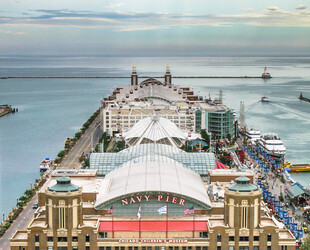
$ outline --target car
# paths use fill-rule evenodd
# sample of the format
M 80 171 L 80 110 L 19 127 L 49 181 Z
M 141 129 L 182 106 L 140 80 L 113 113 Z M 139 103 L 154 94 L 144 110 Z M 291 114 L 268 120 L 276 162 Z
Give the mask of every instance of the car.
M 34 203 L 32 206 L 33 209 L 37 209 L 38 207 L 38 203 Z

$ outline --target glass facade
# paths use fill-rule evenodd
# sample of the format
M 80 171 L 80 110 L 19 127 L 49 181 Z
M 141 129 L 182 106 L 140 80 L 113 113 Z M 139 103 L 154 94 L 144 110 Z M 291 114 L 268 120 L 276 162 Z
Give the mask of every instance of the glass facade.
M 202 111 L 198 109 L 197 109 L 195 113 L 196 118 L 195 121 L 195 131 L 197 132 L 201 131 L 202 119 Z
M 215 168 L 215 158 L 213 153 L 188 153 L 177 148 L 168 145 L 158 144 L 141 144 L 123 150 L 117 153 L 92 153 L 90 159 L 90 168 L 98 170 L 97 174 L 101 176 L 105 175 L 111 171 L 120 167 L 125 163 L 130 162 L 136 163 L 149 161 L 166 162 L 176 162 L 181 163 L 185 167 L 191 169 L 197 173 L 203 176 L 208 175 L 208 171 Z
M 227 138 L 229 134 L 233 139 L 234 135 L 234 128 L 233 111 L 229 110 L 225 112 L 208 112 L 207 111 L 208 115 L 206 113 L 206 127 L 208 128 L 208 132 L 211 132 L 212 135 L 212 139 L 216 139 Z

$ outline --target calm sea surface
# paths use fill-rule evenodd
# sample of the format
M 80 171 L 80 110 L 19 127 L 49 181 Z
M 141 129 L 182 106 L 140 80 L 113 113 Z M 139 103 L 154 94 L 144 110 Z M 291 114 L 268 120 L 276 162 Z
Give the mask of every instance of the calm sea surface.
M 295 163 L 310 163 L 310 103 L 300 102 L 297 98 L 302 90 L 304 96 L 310 98 L 310 58 L 298 58 L 220 57 L 171 57 L 167 58 L 159 57 L 142 57 L 138 58 L 126 57 L 0 57 L 0 76 L 84 76 L 113 75 L 130 76 L 132 65 L 136 63 L 138 74 L 152 76 L 164 76 L 166 64 L 170 64 L 172 74 L 179 76 L 209 75 L 216 76 L 259 76 L 266 65 L 273 78 L 269 80 L 255 79 L 173 79 L 174 84 L 189 86 L 198 94 L 205 96 L 217 97 L 220 88 L 224 93 L 224 103 L 238 113 L 241 100 L 245 105 L 247 126 L 259 129 L 263 132 L 273 132 L 278 133 L 287 148 L 286 160 Z M 8 115 L 0 118 L 0 213 L 4 212 L 7 214 L 16 203 L 17 198 L 39 177 L 39 165 L 42 159 L 46 157 L 54 158 L 64 145 L 65 138 L 73 136 L 87 119 L 100 105 L 101 98 L 109 94 L 115 87 L 129 84 L 130 79 L 0 79 L 0 104 L 9 104 L 19 109 L 18 113 Z M 301 174 L 292 174 L 293 178 L 306 186 L 310 183 L 310 172 Z M 259 103 L 260 98 L 264 95 L 270 97 L 271 103 Z

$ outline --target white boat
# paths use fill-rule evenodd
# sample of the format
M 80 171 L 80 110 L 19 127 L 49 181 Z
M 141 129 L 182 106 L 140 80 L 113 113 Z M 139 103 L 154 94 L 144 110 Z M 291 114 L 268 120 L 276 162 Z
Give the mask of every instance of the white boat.
M 40 167 L 40 171 L 42 171 L 42 172 L 47 170 L 51 168 L 52 166 L 52 160 L 48 159 L 50 158 L 46 158 L 41 162 Z
M 253 129 L 249 129 L 251 130 L 248 130 L 247 129 L 246 134 L 249 140 L 253 143 L 254 143 L 258 140 L 260 139 L 261 133 L 259 130 Z
M 259 140 L 257 141 L 258 145 L 266 151 L 268 155 L 273 156 L 277 158 L 280 158 L 284 156 L 286 152 L 286 149 L 282 141 L 278 136 L 278 135 L 273 133 L 269 133 L 261 136 Z
M 269 98 L 265 96 L 261 97 L 261 102 L 270 102 Z

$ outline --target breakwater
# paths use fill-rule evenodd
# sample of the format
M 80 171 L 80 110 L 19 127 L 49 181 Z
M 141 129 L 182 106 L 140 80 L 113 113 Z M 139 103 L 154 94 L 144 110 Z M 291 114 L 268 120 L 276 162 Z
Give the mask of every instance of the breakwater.
M 0 79 L 84 79 L 82 78 L 89 79 L 101 79 L 99 78 L 108 79 L 129 79 L 132 77 L 128 76 L 4 76 L 6 77 L 1 77 Z M 178 79 L 230 79 L 256 79 L 263 78 L 260 76 L 172 76 L 172 78 Z M 139 78 L 145 79 L 152 78 L 165 78 L 162 76 L 139 76 Z

